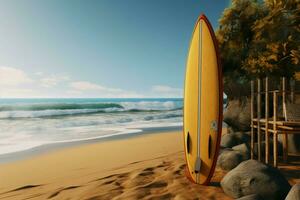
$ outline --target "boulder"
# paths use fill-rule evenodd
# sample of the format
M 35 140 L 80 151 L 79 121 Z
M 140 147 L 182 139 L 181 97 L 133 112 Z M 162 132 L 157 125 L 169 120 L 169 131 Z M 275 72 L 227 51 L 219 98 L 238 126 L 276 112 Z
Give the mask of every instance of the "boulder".
M 288 149 L 289 153 L 293 153 L 296 154 L 300 153 L 300 134 L 289 134 L 288 137 Z M 282 143 L 283 139 L 282 140 L 283 136 L 284 135 L 280 135 L 278 139 L 279 139 L 280 144 Z
M 223 120 L 222 124 L 222 128 L 226 128 L 226 134 L 229 130 L 230 132 L 232 128 L 225 122 Z
M 245 143 L 250 144 L 250 135 L 248 133 L 240 132 L 234 132 L 232 133 L 228 133 L 223 135 L 221 141 L 221 146 L 224 147 L 230 148 L 239 144 Z
M 221 139 L 221 146 L 223 147 L 230 148 L 236 145 L 238 145 L 238 141 L 236 139 L 235 135 L 231 133 L 229 134 L 224 134 Z
M 295 185 L 294 185 L 290 191 L 289 192 L 285 199 L 286 200 L 300 200 L 300 183 L 299 183 Z
M 224 152 L 228 151 L 232 151 L 233 149 L 232 148 L 228 148 L 224 147 L 221 146 L 219 151 L 219 155 L 220 155 Z
M 248 144 L 244 143 L 233 147 L 231 148 L 235 151 L 237 151 L 242 155 L 242 159 L 245 160 L 251 159 L 250 158 L 250 154 L 251 150 Z
M 235 137 L 239 144 L 244 143 L 248 143 L 250 144 L 251 137 L 250 132 L 235 132 L 233 133 Z
M 231 171 L 227 173 L 221 182 L 221 186 L 225 193 L 230 196 L 234 198 L 239 198 L 247 195 L 256 194 L 260 195 L 263 199 L 268 200 L 280 200 L 284 199 L 290 189 L 290 186 L 288 182 L 280 172 L 279 170 L 268 165 L 259 162 L 255 160 L 249 160 L 243 162 L 236 167 Z
M 224 127 L 228 128 L 227 129 L 226 133 L 233 133 L 234 131 L 232 127 L 228 125 L 224 122 L 222 123 L 224 123 Z
M 260 195 L 254 194 L 253 195 L 249 195 L 236 199 L 237 200 L 264 200 Z
M 230 100 L 227 105 L 226 109 L 224 111 L 224 121 L 235 130 L 240 130 L 245 131 L 250 130 L 250 122 L 251 118 L 250 113 L 250 98 L 249 98 L 241 100 L 241 99 Z
M 242 154 L 237 151 L 231 149 L 229 150 L 223 150 L 223 152 L 219 155 L 218 159 L 217 164 L 220 168 L 227 171 L 232 169 L 236 167 L 237 165 L 243 161 L 243 157 Z

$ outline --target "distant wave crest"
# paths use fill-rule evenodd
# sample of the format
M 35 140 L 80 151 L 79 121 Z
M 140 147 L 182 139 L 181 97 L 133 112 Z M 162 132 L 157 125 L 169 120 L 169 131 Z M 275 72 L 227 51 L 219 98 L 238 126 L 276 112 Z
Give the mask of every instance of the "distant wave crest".
M 83 104 L 69 103 L 53 103 L 51 104 L 35 104 L 15 105 L 6 105 L 0 106 L 0 112 L 3 111 L 32 111 L 51 110 L 66 110 L 85 109 L 96 109 L 115 108 L 123 108 L 122 106 L 116 103 L 87 103 Z
M 150 112 L 171 111 L 180 110 L 183 108 L 177 105 L 171 101 L 162 102 L 158 101 L 141 101 L 137 102 L 131 102 L 109 103 L 62 103 L 40 104 L 34 104 L 12 105 L 4 105 L 0 106 L 0 119 L 26 118 L 56 117 L 60 117 L 74 115 L 98 114 L 103 113 L 112 113 L 125 112 L 129 113 L 140 112 Z

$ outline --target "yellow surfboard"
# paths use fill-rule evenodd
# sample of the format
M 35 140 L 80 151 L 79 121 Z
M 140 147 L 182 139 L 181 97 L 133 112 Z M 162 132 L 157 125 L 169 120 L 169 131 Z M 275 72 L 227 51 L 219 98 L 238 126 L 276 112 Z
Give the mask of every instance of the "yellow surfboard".
M 194 182 L 198 184 L 208 184 L 214 172 L 219 150 L 222 127 L 222 114 L 223 102 L 222 75 L 218 51 L 217 41 L 212 28 L 208 20 L 205 15 L 201 15 L 198 19 L 195 26 L 190 45 L 187 61 L 184 94 L 184 126 L 183 130 L 184 142 L 184 149 L 187 166 L 187 176 Z

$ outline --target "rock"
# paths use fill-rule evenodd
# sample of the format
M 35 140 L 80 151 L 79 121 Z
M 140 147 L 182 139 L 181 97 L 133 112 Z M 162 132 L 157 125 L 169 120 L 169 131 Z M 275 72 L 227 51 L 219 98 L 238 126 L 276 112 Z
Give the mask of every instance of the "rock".
M 229 150 L 223 150 L 223 152 L 219 155 L 218 159 L 217 164 L 220 168 L 227 171 L 232 169 L 236 167 L 237 165 L 243 161 L 243 156 L 237 151 L 235 151 L 231 149 Z
M 233 133 L 234 132 L 233 128 L 229 126 L 224 122 L 222 122 L 226 125 L 224 126 L 228 128 L 227 129 L 226 133 Z
M 250 98 L 245 98 L 247 99 L 240 99 L 230 100 L 227 105 L 226 109 L 224 111 L 224 121 L 235 130 L 239 130 L 246 131 L 250 130 L 250 122 L 251 118 L 250 113 Z
M 300 135 L 298 134 L 289 134 L 288 137 L 288 149 L 289 153 L 292 153 L 296 154 L 300 153 Z M 282 140 L 283 136 L 284 135 L 280 135 L 279 137 L 279 141 L 281 145 L 283 140 L 283 138 Z
M 236 138 L 234 134 L 224 134 L 221 139 L 221 146 L 224 147 L 230 148 L 238 144 Z
M 251 159 L 250 158 L 250 153 L 251 149 L 250 149 L 249 145 L 248 145 L 245 143 L 232 147 L 233 150 L 237 151 L 242 155 L 242 159 L 245 160 Z
M 232 133 L 224 134 L 222 137 L 221 142 L 221 146 L 224 147 L 230 148 L 239 144 L 245 143 L 249 143 L 250 145 L 250 135 L 243 132 L 234 132 Z
M 232 151 L 232 148 L 223 147 L 221 146 L 219 151 L 219 155 L 221 155 L 223 152 L 228 151 Z
M 235 132 L 233 133 L 239 144 L 244 143 L 248 143 L 250 144 L 251 137 L 249 133 L 250 132 Z
M 268 165 L 259 162 L 255 160 L 249 160 L 243 162 L 231 171 L 227 173 L 221 182 L 221 186 L 225 193 L 230 196 L 234 198 L 239 198 L 243 196 L 254 194 L 260 195 L 263 199 L 268 200 L 280 200 L 284 199 L 290 189 L 290 186 L 288 182 L 280 172 L 280 171 Z
M 237 200 L 264 200 L 260 195 L 254 194 L 253 195 L 249 195 L 236 199 Z
M 290 191 L 289 192 L 285 199 L 286 200 L 300 200 L 300 183 L 299 183 L 295 185 L 294 185 Z

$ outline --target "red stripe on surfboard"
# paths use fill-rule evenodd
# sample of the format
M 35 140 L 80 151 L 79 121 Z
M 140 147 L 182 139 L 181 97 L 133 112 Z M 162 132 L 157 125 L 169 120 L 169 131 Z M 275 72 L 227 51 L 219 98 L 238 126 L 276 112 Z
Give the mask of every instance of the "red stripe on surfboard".
M 211 36 L 213 40 L 214 45 L 217 59 L 218 72 L 219 88 L 219 108 L 218 127 L 218 135 L 216 143 L 216 148 L 212 166 L 210 170 L 210 172 L 206 180 L 203 184 L 204 185 L 208 185 L 214 173 L 218 157 L 220 148 L 220 144 L 222 131 L 223 111 L 223 83 L 222 70 L 220 56 L 219 51 L 218 42 L 215 35 L 214 31 L 209 21 L 205 15 L 203 14 L 201 14 L 198 20 L 199 21 L 202 19 L 208 26 Z

